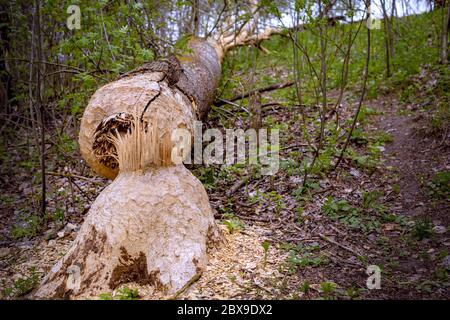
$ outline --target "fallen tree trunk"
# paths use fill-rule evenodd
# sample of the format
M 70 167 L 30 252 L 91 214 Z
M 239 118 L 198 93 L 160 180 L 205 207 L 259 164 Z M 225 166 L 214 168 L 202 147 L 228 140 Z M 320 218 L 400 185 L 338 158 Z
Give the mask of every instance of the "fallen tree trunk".
M 191 129 L 193 121 L 197 119 L 203 120 L 207 115 L 220 79 L 221 71 L 220 64 L 224 54 L 222 49 L 216 44 L 199 38 L 193 38 L 188 44 L 191 54 L 177 58 L 173 61 L 158 61 L 145 65 L 113 82 L 102 87 L 93 95 L 84 113 L 80 128 L 79 142 L 82 155 L 89 165 L 93 169 L 99 174 L 111 179 L 115 178 L 120 170 L 118 164 L 112 157 L 112 145 L 105 134 L 116 128 L 120 131 L 126 131 L 129 125 L 121 126 L 117 115 L 122 114 L 133 115 L 136 110 L 141 114 L 144 110 L 143 118 L 147 123 L 151 119 L 155 119 L 161 131 L 168 131 L 178 128 Z M 182 71 L 172 65 L 179 63 Z M 170 77 L 176 78 L 177 82 L 173 84 Z
M 110 291 L 125 283 L 134 282 L 153 285 L 169 294 L 177 292 L 192 279 L 199 276 L 207 263 L 207 252 L 223 239 L 215 223 L 206 191 L 200 182 L 181 164 L 173 163 L 171 155 L 172 146 L 171 132 L 181 127 L 192 133 L 195 120 L 206 118 L 221 76 L 221 63 L 226 51 L 234 47 L 227 42 L 193 38 L 188 43 L 188 54 L 178 57 L 173 56 L 143 66 L 98 89 L 92 97 L 85 111 L 81 122 L 79 140 L 81 154 L 91 168 L 99 174 L 114 180 L 95 200 L 70 250 L 52 269 L 33 296 L 39 298 L 70 298 L 86 294 L 93 295 Z M 249 31 L 244 29 L 243 34 L 235 44 L 246 41 Z

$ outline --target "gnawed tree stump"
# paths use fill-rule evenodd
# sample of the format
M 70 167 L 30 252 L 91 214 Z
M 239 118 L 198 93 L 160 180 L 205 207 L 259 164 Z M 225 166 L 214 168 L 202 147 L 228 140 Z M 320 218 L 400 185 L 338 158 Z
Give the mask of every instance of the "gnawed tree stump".
M 201 183 L 182 165 L 150 169 L 143 172 L 132 172 L 120 173 L 117 177 L 95 200 L 73 245 L 67 254 L 53 268 L 36 294 L 37 297 L 59 297 L 66 298 L 87 292 L 94 294 L 109 292 L 124 283 L 132 282 L 155 285 L 159 289 L 169 292 L 175 292 L 180 289 L 193 277 L 201 272 L 207 264 L 207 253 L 220 238 L 210 207 L 208 197 Z M 80 271 L 80 279 L 69 279 L 68 268 L 75 265 Z M 79 288 L 76 284 L 79 280 Z

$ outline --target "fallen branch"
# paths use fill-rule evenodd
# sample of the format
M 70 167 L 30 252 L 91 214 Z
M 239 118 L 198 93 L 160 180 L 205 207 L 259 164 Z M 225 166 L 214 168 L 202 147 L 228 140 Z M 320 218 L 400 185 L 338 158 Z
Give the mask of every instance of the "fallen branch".
M 262 222 L 270 222 L 270 219 L 266 218 L 262 218 L 249 216 L 237 215 L 237 217 L 243 220 L 251 221 Z
M 48 175 L 64 177 L 69 178 L 75 178 L 87 181 L 95 184 L 102 185 L 101 183 L 94 180 L 93 179 L 78 175 L 74 174 L 63 173 L 57 172 L 47 172 Z
M 232 195 L 246 183 L 250 182 L 247 176 L 242 179 L 238 181 L 236 181 L 232 187 L 226 192 L 227 197 L 230 197 Z
M 363 258 L 363 256 L 358 253 L 354 250 L 339 243 L 324 235 L 319 233 L 318 235 L 321 239 L 326 241 L 339 247 L 353 254 L 358 257 Z
M 302 147 L 306 147 L 309 145 L 306 143 L 295 143 L 287 146 L 283 146 L 279 149 L 282 150 L 286 150 L 298 148 Z
M 175 300 L 192 285 L 196 282 L 201 278 L 201 273 L 198 273 L 192 277 L 185 285 L 172 296 L 167 299 L 169 300 Z
M 292 86 L 295 83 L 292 81 L 287 81 L 289 82 L 275 84 L 267 86 L 268 87 L 259 88 L 251 90 L 243 94 L 239 94 L 227 100 L 219 98 L 218 100 L 213 103 L 217 106 L 218 106 L 246 98 L 255 93 L 259 92 L 259 93 L 277 90 Z
M 236 107 L 243 110 L 244 111 L 249 114 L 250 114 L 250 111 L 244 107 L 231 101 L 225 99 L 219 98 L 218 97 L 218 101 L 220 101 L 220 103 L 224 104 L 228 104 Z

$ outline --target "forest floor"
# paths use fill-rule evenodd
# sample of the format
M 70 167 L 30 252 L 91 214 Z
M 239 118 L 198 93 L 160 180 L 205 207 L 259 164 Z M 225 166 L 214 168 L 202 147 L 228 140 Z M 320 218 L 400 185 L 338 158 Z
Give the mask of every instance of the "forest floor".
M 383 133 L 383 143 L 376 146 L 380 156 L 370 168 L 356 166 L 361 157 L 343 161 L 339 170 L 315 178 L 308 188 L 297 194 L 302 178 L 295 164 L 281 168 L 275 176 L 258 176 L 233 175 L 231 180 L 210 172 L 213 181 L 210 188 L 203 172 L 203 182 L 207 187 L 212 207 L 226 239 L 225 243 L 210 255 L 210 263 L 200 279 L 175 298 L 182 299 L 359 299 L 407 299 L 430 298 L 446 299 L 450 298 L 450 285 L 448 274 L 450 267 L 450 239 L 449 235 L 450 205 L 448 195 L 439 193 L 439 186 L 433 178 L 437 173 L 450 170 L 450 149 L 447 130 L 442 135 L 428 132 L 429 114 L 418 104 L 405 104 L 393 93 L 365 101 L 366 109 L 371 111 L 367 118 L 365 131 L 375 134 Z M 19 240 L 10 239 L 9 233 L 22 231 L 17 226 L 18 204 L 32 192 L 28 184 L 16 185 L 11 182 L 21 176 L 12 172 L 10 177 L 3 177 L 4 197 L 14 198 L 9 202 L 2 202 L 1 214 L 2 234 L 0 241 L 0 277 L 1 295 L 5 298 L 27 294 L 69 247 L 92 201 L 107 183 L 105 179 L 88 177 L 83 170 L 74 171 L 62 166 L 48 181 L 57 190 L 69 190 L 84 200 L 66 204 L 67 217 L 58 223 L 50 223 L 39 235 L 31 234 Z M 286 159 L 303 151 L 304 145 L 296 143 L 295 137 L 301 135 L 300 130 L 291 120 L 298 111 L 294 108 L 268 110 L 272 121 L 289 124 L 290 138 L 282 141 L 281 158 Z M 374 265 L 381 268 L 381 289 L 367 289 L 367 268 Z M 140 286 L 130 283 L 126 287 L 138 290 L 140 297 L 145 299 L 172 298 L 155 292 L 151 286 Z M 342 118 L 351 117 L 356 102 L 349 99 L 343 104 Z M 352 146 L 356 150 L 368 148 L 363 141 Z M 58 197 L 49 200 L 49 206 L 58 207 Z
M 254 215 L 258 208 L 245 205 L 246 192 L 244 185 L 235 194 L 236 201 L 241 208 L 239 216 L 248 226 L 242 231 L 227 236 L 230 242 L 215 254 L 205 275 L 183 297 L 187 298 L 292 299 L 338 298 L 345 299 L 365 298 L 378 299 L 448 299 L 450 295 L 450 285 L 447 271 L 450 266 L 450 240 L 448 231 L 450 207 L 448 199 L 439 201 L 427 195 L 426 184 L 435 173 L 450 169 L 450 150 L 446 140 L 425 134 L 426 118 L 416 107 L 406 115 L 399 114 L 400 105 L 394 96 L 385 96 L 378 99 L 367 101 L 367 105 L 380 113 L 371 120 L 372 130 L 392 133 L 392 141 L 383 148 L 379 166 L 372 173 L 365 173 L 349 166 L 347 170 L 350 176 L 339 174 L 327 177 L 322 188 L 314 195 L 314 199 L 302 210 L 300 223 L 290 207 L 282 208 L 279 219 L 260 221 Z M 321 208 L 328 195 L 354 203 L 364 194 L 377 194 L 378 190 L 380 197 L 370 204 L 373 211 L 380 210 L 390 213 L 380 218 L 380 229 L 367 231 L 350 229 L 323 216 Z M 366 271 L 369 265 L 379 266 L 382 272 L 380 289 L 369 290 L 366 285 L 368 275 Z M 282 188 L 289 188 L 288 177 L 278 176 L 273 183 L 278 192 L 282 194 Z M 211 199 L 224 199 L 224 194 L 212 194 Z M 267 241 L 270 245 L 266 254 L 262 244 Z

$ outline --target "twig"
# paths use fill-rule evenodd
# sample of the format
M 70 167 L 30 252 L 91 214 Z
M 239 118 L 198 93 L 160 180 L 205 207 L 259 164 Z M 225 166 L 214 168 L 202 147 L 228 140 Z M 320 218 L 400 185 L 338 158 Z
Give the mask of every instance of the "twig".
M 64 67 L 69 68 L 80 71 L 81 72 L 85 72 L 85 70 L 81 68 L 64 64 L 51 62 L 45 61 L 30 60 L 21 58 L 2 58 L 0 61 L 17 61 L 29 63 L 34 64 L 42 64 L 54 66 Z
M 266 218 L 261 218 L 257 217 L 247 216 L 237 215 L 237 217 L 243 220 L 253 221 L 262 222 L 270 222 L 270 219 Z
M 228 4 L 226 0 L 224 4 L 224 5 L 220 13 L 219 14 L 215 23 L 211 30 L 207 33 L 205 37 L 207 38 L 211 36 L 212 32 L 216 29 L 219 24 L 220 19 L 221 21 L 222 15 L 226 9 Z
M 81 193 L 90 201 L 92 201 L 92 200 L 87 193 L 83 190 L 82 189 L 74 180 L 72 174 L 72 177 L 67 179 L 69 180 L 69 181 L 74 184 Z
M 279 149 L 283 150 L 287 150 L 301 147 L 306 147 L 309 145 L 306 143 L 296 143 L 286 146 L 284 146 Z
M 225 99 L 219 98 L 218 99 L 218 100 L 221 104 L 220 105 L 228 104 L 234 106 L 243 110 L 247 113 L 250 114 L 249 110 L 248 110 L 244 107 L 231 101 Z
M 259 284 L 255 281 L 254 275 L 252 275 L 250 276 L 252 284 L 257 287 L 257 288 L 266 292 L 270 294 L 271 295 L 275 294 L 274 293 L 268 289 Z
M 179 290 L 172 296 L 167 299 L 170 300 L 175 300 L 192 285 L 196 282 L 201 278 L 201 273 L 197 273 Z
M 48 175 L 59 176 L 70 178 L 72 177 L 75 178 L 87 181 L 95 184 L 102 185 L 101 183 L 87 177 L 82 176 L 74 174 L 70 174 L 57 172 L 48 172 L 50 171 L 46 172 Z
M 275 84 L 271 85 L 261 88 L 254 89 L 242 94 L 239 94 L 227 100 L 219 98 L 218 99 L 214 104 L 218 106 L 246 98 L 253 94 L 258 92 L 260 93 L 265 92 L 282 89 L 288 87 L 292 86 L 294 83 L 293 81 L 287 81 L 289 82 Z
M 331 224 L 328 226 L 339 234 L 343 235 L 343 236 L 347 235 L 342 231 L 340 230 Z
M 227 197 L 230 197 L 232 195 L 246 183 L 250 182 L 247 176 L 242 179 L 238 181 L 236 181 L 232 187 L 226 192 Z
M 326 241 L 339 247 L 355 255 L 355 256 L 363 258 L 364 257 L 352 249 L 341 244 L 329 238 L 324 235 L 319 233 L 318 235 L 321 239 Z
M 236 118 L 242 121 L 242 118 L 236 115 L 232 112 L 224 108 L 215 106 L 213 104 L 212 109 L 219 112 L 229 118 L 235 117 Z M 228 116 L 229 115 L 231 116 Z

